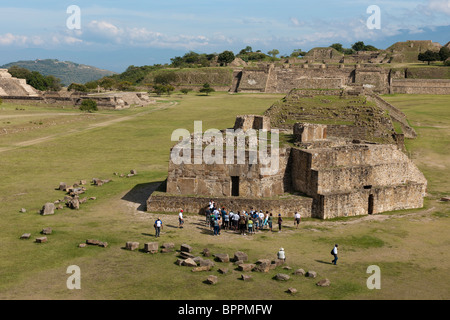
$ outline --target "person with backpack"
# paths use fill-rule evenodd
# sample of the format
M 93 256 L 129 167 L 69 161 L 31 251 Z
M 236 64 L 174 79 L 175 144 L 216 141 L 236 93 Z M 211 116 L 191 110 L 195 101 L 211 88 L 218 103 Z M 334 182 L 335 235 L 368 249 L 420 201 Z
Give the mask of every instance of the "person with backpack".
M 334 248 L 331 251 L 331 255 L 335 256 L 334 257 L 333 261 L 332 259 L 332 264 L 335 265 L 336 265 L 338 258 L 338 244 L 335 244 Z
M 156 238 L 160 236 L 160 231 L 163 227 L 163 224 L 159 217 L 158 217 L 154 224 L 155 232 L 155 236 Z

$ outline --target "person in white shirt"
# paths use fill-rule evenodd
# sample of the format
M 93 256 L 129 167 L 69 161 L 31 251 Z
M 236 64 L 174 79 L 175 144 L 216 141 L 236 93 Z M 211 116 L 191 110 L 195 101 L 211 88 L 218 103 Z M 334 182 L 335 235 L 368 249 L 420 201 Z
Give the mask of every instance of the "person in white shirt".
M 159 219 L 161 218 L 157 218 L 157 220 L 156 220 L 154 225 L 155 231 L 155 237 L 159 237 L 160 235 L 160 230 L 162 229 L 163 225 L 161 220 Z
M 299 212 L 295 212 L 294 219 L 294 224 L 296 227 L 297 229 L 299 225 L 301 220 L 301 216 Z
M 285 253 L 284 248 L 280 248 L 279 252 L 277 254 L 277 258 L 281 260 L 286 261 L 286 257 Z
M 334 260 L 332 260 L 332 264 L 336 265 L 338 258 L 338 244 L 335 244 L 335 246 L 332 250 L 331 252 L 334 257 Z
M 182 228 L 184 223 L 183 214 L 183 210 L 181 209 L 179 213 L 179 228 Z

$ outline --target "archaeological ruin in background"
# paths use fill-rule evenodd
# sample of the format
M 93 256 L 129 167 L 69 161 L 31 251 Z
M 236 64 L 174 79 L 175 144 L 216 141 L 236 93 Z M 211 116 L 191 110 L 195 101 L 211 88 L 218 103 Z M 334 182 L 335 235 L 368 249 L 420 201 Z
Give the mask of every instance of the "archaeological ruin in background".
M 19 79 L 11 76 L 7 69 L 0 69 L 0 97 L 3 101 L 21 104 L 55 104 L 65 106 L 80 106 L 83 100 L 90 99 L 96 101 L 99 109 L 125 109 L 134 106 L 143 106 L 155 103 L 154 99 L 150 98 L 147 92 L 111 92 L 91 94 L 76 92 L 71 92 L 64 89 L 58 92 L 41 92 L 26 83 L 26 79 Z

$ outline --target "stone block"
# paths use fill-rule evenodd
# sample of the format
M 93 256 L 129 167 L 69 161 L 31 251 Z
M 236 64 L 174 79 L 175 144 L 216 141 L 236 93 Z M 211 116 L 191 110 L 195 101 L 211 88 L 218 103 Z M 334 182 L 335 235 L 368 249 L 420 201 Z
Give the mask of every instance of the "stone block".
M 149 243 L 145 243 L 144 246 L 144 250 L 146 253 L 150 253 L 154 254 L 158 252 L 159 248 L 159 244 L 156 242 L 151 242 Z
M 135 250 L 139 248 L 139 242 L 133 242 L 129 241 L 131 242 L 127 242 L 125 247 L 127 250 L 131 250 L 131 251 Z
M 36 243 L 44 243 L 48 241 L 47 237 L 40 237 L 35 239 Z

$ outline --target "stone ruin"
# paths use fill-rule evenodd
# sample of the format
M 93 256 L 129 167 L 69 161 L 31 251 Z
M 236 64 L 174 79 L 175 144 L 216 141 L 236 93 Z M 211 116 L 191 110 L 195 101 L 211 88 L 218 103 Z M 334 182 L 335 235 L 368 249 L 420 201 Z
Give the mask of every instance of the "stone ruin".
M 89 99 L 96 101 L 99 109 L 124 109 L 133 106 L 144 106 L 152 104 L 157 100 L 150 98 L 147 92 L 109 92 L 105 93 L 89 94 L 77 92 L 71 92 L 64 89 L 58 92 L 41 92 L 35 89 L 31 86 L 27 84 L 25 79 L 19 79 L 11 76 L 7 69 L 0 69 L 0 98 L 6 101 L 21 104 L 26 103 L 55 104 L 67 106 L 79 106 L 84 100 Z
M 210 199 L 230 210 L 243 211 L 252 207 L 284 216 L 292 216 L 296 210 L 304 217 L 312 217 L 324 219 L 339 217 L 365 215 L 405 209 L 419 208 L 423 207 L 423 199 L 426 194 L 427 181 L 422 173 L 400 148 L 393 144 L 379 144 L 340 137 L 327 137 L 327 124 L 296 123 L 294 127 L 294 146 L 279 148 L 279 171 L 273 175 L 263 175 L 260 170 L 264 164 L 249 164 L 247 152 L 245 164 L 226 164 L 225 155 L 223 164 L 176 164 L 170 159 L 165 192 L 154 192 L 147 201 L 147 211 L 174 212 L 182 208 L 187 212 L 201 212 Z M 252 117 L 237 116 L 235 128 L 253 128 Z
M 7 97 L 38 97 L 39 94 L 34 88 L 27 84 L 25 79 L 19 79 L 14 77 L 9 73 L 7 69 L 0 69 L 0 98 Z

